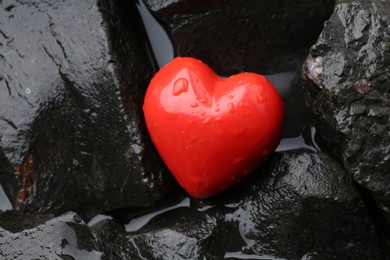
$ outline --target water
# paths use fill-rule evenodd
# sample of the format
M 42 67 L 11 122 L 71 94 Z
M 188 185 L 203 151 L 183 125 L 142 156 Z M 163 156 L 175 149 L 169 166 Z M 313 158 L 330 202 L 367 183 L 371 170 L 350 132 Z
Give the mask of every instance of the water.
M 315 140 L 316 129 L 312 126 L 308 125 L 303 128 L 301 135 L 297 136 L 298 137 L 286 138 L 282 139 L 276 149 L 276 152 L 282 152 L 286 151 L 299 149 L 303 149 L 315 152 L 316 151 L 320 151 L 320 149 L 316 143 Z M 308 132 L 310 133 L 307 135 L 303 133 Z M 304 136 L 309 136 L 308 138 L 304 138 Z
M 157 63 L 160 68 L 171 61 L 174 57 L 174 49 L 172 44 L 168 36 L 165 31 L 162 27 L 154 18 L 144 4 L 142 0 L 137 0 L 137 6 L 145 27 L 149 40 L 151 44 L 154 55 L 157 61 Z
M 190 199 L 185 197 L 182 201 L 177 204 L 171 206 L 157 211 L 146 214 L 137 218 L 132 219 L 129 223 L 125 225 L 125 228 L 126 232 L 132 232 L 137 231 L 147 224 L 151 219 L 165 212 L 167 212 L 178 208 L 185 207 L 189 207 L 190 205 Z
M 188 91 L 188 82 L 187 80 L 183 78 L 179 78 L 174 82 L 173 93 L 171 93 L 175 96 L 178 96 L 183 93 Z
M 198 103 L 195 101 L 194 101 L 189 105 L 193 108 L 194 108 L 198 107 Z
M 2 186 L 0 184 L 0 210 L 2 211 L 11 210 L 13 208 L 11 203 L 5 193 Z
M 253 259 L 270 260 L 281 260 L 281 258 L 276 258 L 273 256 L 263 255 L 259 256 L 261 255 L 248 254 L 245 254 L 241 252 L 226 252 L 224 256 L 224 258 L 242 259 Z
M 227 105 L 228 107 L 229 113 L 235 113 L 236 111 L 235 105 L 231 102 L 230 101 Z M 227 97 L 230 99 L 229 97 L 231 96 Z
M 284 98 L 288 96 L 290 92 L 292 84 L 295 79 L 297 75 L 297 71 L 286 71 L 288 72 L 275 73 L 277 74 L 270 75 L 266 75 L 266 77 L 276 88 L 281 96 Z
M 90 227 L 98 223 L 107 219 L 114 219 L 110 216 L 101 214 L 99 214 L 94 217 L 88 222 L 88 226 Z

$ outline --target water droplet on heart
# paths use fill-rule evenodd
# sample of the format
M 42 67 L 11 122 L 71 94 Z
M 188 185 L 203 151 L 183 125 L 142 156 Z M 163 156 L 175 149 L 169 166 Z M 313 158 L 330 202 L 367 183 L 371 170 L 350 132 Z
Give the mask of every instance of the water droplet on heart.
M 240 101 L 238 104 L 239 109 L 240 108 L 244 108 L 248 107 L 248 104 L 245 102 Z
M 186 140 L 188 144 L 192 144 L 198 140 L 197 136 L 193 134 L 190 133 L 187 138 L 187 140 Z
M 233 96 L 232 95 L 228 95 L 228 99 L 231 100 L 233 99 Z
M 200 100 L 201 103 L 207 103 L 208 101 L 209 100 L 205 97 L 202 97 Z
M 256 99 L 259 104 L 263 104 L 267 99 L 265 95 L 257 95 Z
M 199 79 L 198 78 L 194 78 L 194 82 L 199 82 Z
M 216 109 L 215 107 L 215 111 L 218 112 L 221 110 L 217 107 Z
M 217 122 L 222 122 L 223 121 L 222 117 L 216 117 L 214 120 Z
M 265 149 L 264 148 L 261 152 L 262 155 L 264 156 L 268 156 L 269 154 L 269 150 Z
M 230 102 L 227 104 L 229 112 L 231 113 L 235 113 L 236 111 L 235 105 L 231 102 Z
M 207 124 L 211 121 L 212 117 L 207 117 L 203 122 L 203 124 Z
M 174 82 L 173 93 L 174 96 L 178 96 L 183 93 L 188 91 L 188 82 L 187 80 L 183 78 L 180 78 Z
M 244 129 L 239 127 L 235 128 L 233 128 L 229 130 L 230 134 L 235 137 L 237 138 L 243 135 L 244 131 Z
M 204 110 L 203 112 L 202 110 L 201 115 L 204 116 L 205 114 Z
M 189 105 L 194 108 L 198 106 L 198 103 L 194 101 L 195 102 L 193 102 Z
M 236 157 L 233 161 L 233 164 L 237 164 L 243 161 L 244 159 L 245 158 L 238 156 L 240 157 Z

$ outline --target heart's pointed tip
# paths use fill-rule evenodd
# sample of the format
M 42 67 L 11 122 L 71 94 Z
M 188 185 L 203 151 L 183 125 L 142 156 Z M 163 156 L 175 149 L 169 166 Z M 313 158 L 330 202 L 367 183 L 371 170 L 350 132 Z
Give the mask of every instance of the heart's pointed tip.
M 200 191 L 196 192 L 192 191 L 191 193 L 191 191 L 187 191 L 190 197 L 191 197 L 195 199 L 207 199 L 212 197 L 218 193 L 215 192 L 210 193 L 208 192 Z

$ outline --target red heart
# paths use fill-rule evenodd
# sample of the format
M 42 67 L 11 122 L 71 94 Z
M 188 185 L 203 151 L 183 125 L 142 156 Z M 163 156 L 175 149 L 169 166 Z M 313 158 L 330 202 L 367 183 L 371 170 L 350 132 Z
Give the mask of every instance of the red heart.
M 219 77 L 205 64 L 199 60 L 187 57 L 178 57 L 162 68 L 153 78 L 147 90 L 143 106 L 146 123 L 153 142 L 164 161 L 179 183 L 190 195 L 196 198 L 202 198 L 211 196 L 233 185 L 249 173 L 255 167 L 264 161 L 276 148 L 281 138 L 284 114 L 284 105 L 278 93 L 271 83 L 263 76 L 253 73 L 241 73 L 224 79 Z

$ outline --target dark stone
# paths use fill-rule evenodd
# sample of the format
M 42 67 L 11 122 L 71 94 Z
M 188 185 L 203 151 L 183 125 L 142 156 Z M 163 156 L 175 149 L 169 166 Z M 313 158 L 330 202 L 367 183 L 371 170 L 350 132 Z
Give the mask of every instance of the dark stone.
M 112 256 L 116 254 L 120 257 L 154 259 L 188 259 L 259 258 L 312 259 L 381 259 L 376 230 L 368 217 L 363 204 L 351 181 L 347 177 L 346 172 L 334 161 L 324 153 L 288 152 L 275 155 L 256 173 L 248 177 L 241 183 L 221 194 L 210 199 L 198 200 L 191 200 L 189 207 L 177 208 L 154 217 L 148 224 L 135 232 L 126 232 L 121 225 L 110 219 L 92 228 L 100 245 L 107 245 L 102 251 Z
M 27 212 L 60 214 L 72 209 L 85 217 L 90 217 L 99 212 L 125 207 L 146 207 L 165 197 L 176 186 L 150 142 L 144 123 L 141 106 L 145 90 L 154 70 L 149 58 L 144 30 L 134 1 L 104 1 L 89 0 L 80 2 L 51 0 L 47 1 L 0 1 L 0 65 L 1 69 L 0 93 L 0 180 L 16 209 Z
M 99 247 L 103 253 L 102 258 L 103 260 L 128 259 L 136 259 L 137 253 L 136 249 L 127 245 L 127 235 L 125 231 L 124 226 L 118 222 L 114 220 L 104 220 L 96 224 L 90 228 L 95 237 L 97 237 L 97 243 Z
M 352 175 L 354 180 L 370 191 L 379 207 L 386 213 L 390 224 L 390 75 L 390 2 L 375 0 L 373 1 L 342 1 L 336 6 L 333 14 L 325 26 L 317 42 L 311 49 L 303 68 L 304 87 L 306 95 L 306 104 L 314 115 L 315 122 L 318 133 L 318 142 L 323 149 L 337 158 Z
M 298 1 L 290 0 L 277 1 L 257 0 L 223 0 L 202 1 L 194 0 L 143 0 L 146 5 L 167 30 L 173 42 L 177 56 L 191 56 L 202 60 L 213 68 L 218 73 L 223 75 L 246 71 L 259 72 L 265 74 L 271 74 L 275 72 L 297 70 L 301 65 L 311 45 L 315 43 L 322 29 L 324 21 L 328 19 L 333 9 L 334 0 L 318 1 L 302 0 Z
M 96 259 L 100 259 L 102 254 L 97 248 L 96 243 L 88 227 L 77 214 L 70 212 L 53 219 L 46 215 L 33 215 L 21 213 L 8 212 L 0 213 L 0 256 L 4 259 L 18 259 L 22 260 L 39 259 Z M 19 222 L 20 226 L 16 227 Z
M 12 233 L 18 233 L 24 230 L 34 228 L 39 225 L 43 224 L 48 221 L 54 217 L 53 215 L 36 215 L 24 213 L 13 211 L 7 211 L 5 212 L 0 212 L 0 227 Z
M 205 214 L 194 209 L 188 208 L 180 208 L 160 216 L 158 221 L 154 222 L 141 231 L 133 234 L 126 232 L 122 225 L 112 220 L 107 220 L 92 227 L 92 231 L 97 238 L 100 247 L 104 253 L 103 259 L 200 259 L 204 256 L 202 248 L 202 241 L 208 238 L 216 224 L 215 214 Z M 218 239 L 214 242 L 218 243 Z

